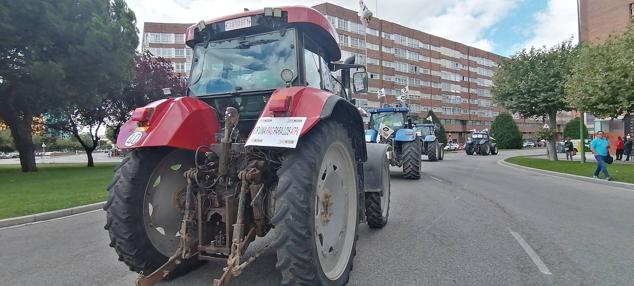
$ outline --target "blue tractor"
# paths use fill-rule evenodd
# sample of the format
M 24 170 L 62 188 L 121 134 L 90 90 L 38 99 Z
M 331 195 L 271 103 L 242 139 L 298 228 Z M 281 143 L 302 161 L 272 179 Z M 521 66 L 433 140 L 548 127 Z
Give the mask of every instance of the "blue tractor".
M 436 161 L 444 159 L 444 144 L 439 141 L 438 137 L 439 129 L 437 125 L 433 123 L 425 123 L 421 124 L 417 124 L 415 128 L 416 130 L 417 136 L 419 136 L 422 142 L 422 154 L 427 155 L 429 161 Z
M 420 140 L 413 128 L 413 124 L 407 116 L 409 109 L 405 107 L 382 107 L 384 108 L 369 109 L 370 118 L 368 128 L 365 132 L 365 140 L 369 143 L 383 143 L 391 146 L 388 153 L 388 158 L 391 166 L 398 166 L 403 168 L 403 177 L 407 179 L 420 179 L 421 155 L 421 147 Z

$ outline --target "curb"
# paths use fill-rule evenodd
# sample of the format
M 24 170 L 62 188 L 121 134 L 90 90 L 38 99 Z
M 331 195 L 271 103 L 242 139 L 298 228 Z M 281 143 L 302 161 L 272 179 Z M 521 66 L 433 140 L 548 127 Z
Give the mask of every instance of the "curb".
M 4 219 L 0 220 L 0 228 L 43 221 L 49 220 L 86 212 L 96 210 L 103 208 L 105 201 L 97 203 L 79 206 L 71 208 L 64 209 L 46 212 L 23 216 L 11 218 Z
M 582 181 L 595 183 L 599 183 L 603 185 L 609 185 L 614 187 L 618 187 L 630 190 L 634 190 L 634 184 L 630 183 L 612 181 L 598 180 L 593 178 L 576 175 L 563 173 L 552 171 L 523 166 L 505 161 L 509 158 L 507 158 L 498 160 L 498 164 L 507 166 L 508 167 L 517 168 L 535 172 L 543 174 L 552 175 Z

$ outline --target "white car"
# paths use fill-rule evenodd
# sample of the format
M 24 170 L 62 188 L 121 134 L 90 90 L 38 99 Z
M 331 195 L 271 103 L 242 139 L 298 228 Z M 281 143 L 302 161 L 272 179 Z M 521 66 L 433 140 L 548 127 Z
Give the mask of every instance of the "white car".
M 535 147 L 535 143 L 530 141 L 527 141 L 523 143 L 523 148 L 533 148 Z
M 445 151 L 457 151 L 459 149 L 459 145 L 456 143 L 448 143 L 444 148 Z

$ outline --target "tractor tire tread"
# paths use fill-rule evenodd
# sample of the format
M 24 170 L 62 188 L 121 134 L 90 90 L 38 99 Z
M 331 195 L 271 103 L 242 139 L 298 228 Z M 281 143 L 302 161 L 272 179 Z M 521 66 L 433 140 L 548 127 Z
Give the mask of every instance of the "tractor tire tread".
M 420 179 L 421 157 L 421 145 L 415 141 L 403 143 L 402 148 L 402 154 L 401 156 L 403 164 L 403 178 L 408 179 Z

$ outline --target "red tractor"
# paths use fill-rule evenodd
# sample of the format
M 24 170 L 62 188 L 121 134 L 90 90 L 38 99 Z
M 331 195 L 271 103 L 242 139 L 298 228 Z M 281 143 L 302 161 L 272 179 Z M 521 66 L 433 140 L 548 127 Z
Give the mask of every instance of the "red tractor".
M 367 75 L 363 66 L 354 64 L 353 58 L 341 63 L 336 31 L 324 16 L 314 9 L 303 7 L 281 7 L 246 12 L 200 23 L 187 29 L 186 42 L 194 51 L 187 96 L 160 100 L 135 110 L 118 135 L 117 146 L 130 151 L 117 169 L 109 191 L 106 228 L 119 259 L 141 275 L 137 285 L 150 285 L 185 272 L 199 261 L 220 260 L 227 263 L 222 276 L 213 285 L 225 285 L 262 253 L 245 258 L 245 251 L 251 242 L 270 233 L 277 256 L 283 285 L 344 285 L 348 281 L 354 255 L 358 224 L 366 221 L 371 228 L 382 228 L 388 220 L 390 188 L 386 144 L 365 144 L 363 123 L 358 109 L 352 104 L 351 94 L 367 90 Z

